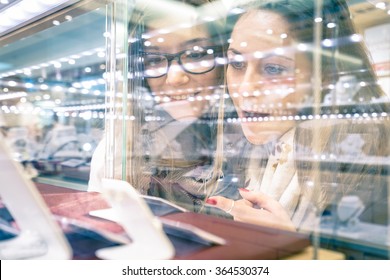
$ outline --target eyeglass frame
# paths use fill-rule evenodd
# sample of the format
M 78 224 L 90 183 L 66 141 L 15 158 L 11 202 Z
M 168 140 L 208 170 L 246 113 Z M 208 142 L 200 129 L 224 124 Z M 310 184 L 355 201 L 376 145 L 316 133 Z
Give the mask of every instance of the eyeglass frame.
M 170 67 L 173 60 L 176 60 L 184 72 L 195 75 L 202 74 L 204 74 L 211 71 L 216 68 L 216 63 L 214 63 L 213 67 L 205 71 L 197 73 L 187 70 L 183 65 L 181 59 L 181 55 L 190 50 L 187 49 L 176 53 L 174 54 L 163 53 L 149 52 L 141 51 L 141 55 L 144 57 L 146 55 L 158 55 L 163 56 L 167 59 L 168 65 L 167 63 L 166 71 L 165 73 L 158 76 L 145 76 L 145 78 L 160 78 L 168 74 L 169 70 Z M 214 50 L 213 56 L 214 54 L 214 61 L 217 56 L 216 53 L 221 54 L 223 54 L 223 46 L 205 46 L 201 48 L 210 49 Z

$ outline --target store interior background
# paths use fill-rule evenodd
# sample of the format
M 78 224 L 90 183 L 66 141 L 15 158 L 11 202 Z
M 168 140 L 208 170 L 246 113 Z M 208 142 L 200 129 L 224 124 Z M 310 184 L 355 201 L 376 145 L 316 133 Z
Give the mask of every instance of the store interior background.
M 37 182 L 55 185 L 83 191 L 87 189 L 92 154 L 103 136 L 105 121 L 107 78 L 107 61 L 106 42 L 109 35 L 106 28 L 107 20 L 106 1 L 60 1 L 56 5 L 54 0 L 25 1 L 11 0 L 0 0 L 0 128 L 5 140 L 11 149 L 14 160 L 22 163 L 28 175 Z M 359 33 L 366 42 L 371 54 L 379 83 L 390 98 L 390 1 L 349 0 L 350 9 Z M 10 9 L 19 2 L 36 2 L 37 7 L 47 7 L 39 12 L 20 10 L 16 12 Z M 125 54 L 118 52 L 115 57 L 119 58 Z M 68 7 L 69 3 L 75 4 L 72 8 Z M 231 1 L 225 0 L 227 5 Z M 85 2 L 82 6 L 79 2 Z
M 39 24 L 30 23 L 32 14 L 23 10 L 8 12 L 16 0 L 1 0 L 0 5 L 1 22 L 0 30 L 0 124 L 14 150 L 15 159 L 21 161 L 33 161 L 40 177 L 55 178 L 62 180 L 88 180 L 88 163 L 94 150 L 101 138 L 104 128 L 106 75 L 106 11 L 102 0 L 89 5 L 87 12 L 83 7 L 44 17 L 46 13 L 36 16 L 41 17 Z M 389 1 L 372 1 L 348 0 L 356 26 L 370 49 L 378 79 L 385 92 L 390 96 L 390 46 Z M 78 1 L 47 1 L 43 0 L 36 4 L 48 7 L 55 2 L 66 3 Z M 47 136 L 49 131 L 55 132 L 50 141 Z M 61 6 L 52 8 L 51 12 L 60 9 Z M 67 158 L 74 159 L 66 162 Z

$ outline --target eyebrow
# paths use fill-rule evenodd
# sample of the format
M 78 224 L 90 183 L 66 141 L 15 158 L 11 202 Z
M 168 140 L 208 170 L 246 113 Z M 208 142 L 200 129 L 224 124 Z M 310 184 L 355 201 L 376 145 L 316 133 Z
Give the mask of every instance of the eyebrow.
M 195 39 L 191 39 L 180 44 L 179 45 L 183 47 L 184 46 L 191 45 L 195 43 L 207 41 L 210 39 L 208 38 L 193 38 Z
M 147 46 L 145 47 L 144 48 L 144 49 L 151 50 L 156 50 L 156 51 L 160 49 L 159 47 L 153 46 Z
M 295 60 L 291 58 L 286 56 L 273 53 L 270 53 L 268 54 L 263 57 L 260 58 L 263 59 L 264 59 L 272 57 L 277 57 L 285 59 L 291 61 L 295 61 Z M 227 51 L 227 52 L 231 51 L 236 54 L 239 55 L 243 55 L 242 53 L 233 48 L 229 48 Z
M 186 47 L 190 45 L 192 45 L 196 43 L 208 41 L 210 39 L 208 38 L 195 38 L 187 41 L 183 42 L 178 45 L 181 47 Z M 158 46 L 146 46 L 145 49 L 158 51 L 161 48 Z

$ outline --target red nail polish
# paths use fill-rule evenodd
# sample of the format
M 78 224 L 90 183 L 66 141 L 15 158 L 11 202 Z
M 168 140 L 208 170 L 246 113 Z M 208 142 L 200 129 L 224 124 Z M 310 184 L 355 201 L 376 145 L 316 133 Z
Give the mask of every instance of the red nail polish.
M 249 190 L 245 188 L 239 188 L 239 191 L 245 192 L 249 192 Z
M 212 205 L 216 205 L 217 203 L 218 202 L 214 199 L 208 198 L 210 199 L 206 199 L 206 203 Z

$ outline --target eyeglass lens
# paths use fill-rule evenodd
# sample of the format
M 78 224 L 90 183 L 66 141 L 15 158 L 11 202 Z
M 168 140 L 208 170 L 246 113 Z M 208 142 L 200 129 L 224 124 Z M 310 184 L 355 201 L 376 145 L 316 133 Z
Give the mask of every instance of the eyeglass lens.
M 185 71 L 189 73 L 196 74 L 201 74 L 209 71 L 215 67 L 215 61 L 214 50 L 210 48 L 199 48 L 194 50 L 187 50 L 182 52 L 175 55 L 162 54 L 154 53 L 146 53 L 144 57 L 144 65 L 145 75 L 148 77 L 159 77 L 165 75 L 168 71 L 168 69 L 172 60 L 178 57 L 178 61 Z

